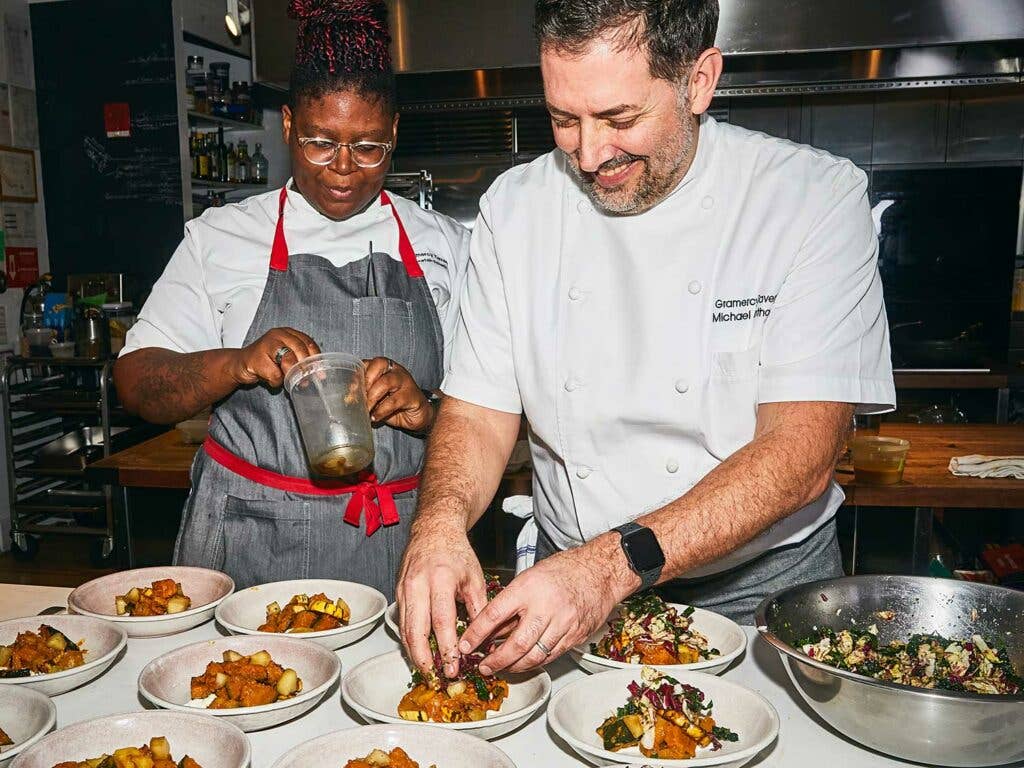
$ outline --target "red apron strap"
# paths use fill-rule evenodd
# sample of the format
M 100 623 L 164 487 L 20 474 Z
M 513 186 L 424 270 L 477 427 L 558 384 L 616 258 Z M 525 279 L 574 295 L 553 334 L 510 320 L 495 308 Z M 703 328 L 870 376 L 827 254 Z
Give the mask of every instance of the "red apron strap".
M 340 481 L 318 480 L 314 481 L 280 474 L 254 465 L 227 450 L 208 435 L 204 443 L 204 449 L 211 459 L 227 469 L 258 484 L 294 493 L 323 496 L 351 495 L 343 517 L 344 522 L 358 527 L 365 516 L 367 537 L 371 535 L 382 526 L 391 526 L 400 521 L 393 495 L 416 489 L 419 484 L 419 475 L 412 476 L 381 484 L 373 473 L 362 473 L 357 484 L 345 484 Z
M 279 210 L 271 254 L 270 265 L 270 269 L 276 271 L 286 271 L 288 267 L 289 255 L 284 233 L 284 210 L 287 197 L 287 191 L 286 187 L 282 187 L 279 198 Z
M 400 256 L 409 277 L 414 278 L 423 277 L 424 274 L 416 258 L 415 252 L 397 210 L 385 190 L 381 190 L 381 205 L 391 205 L 392 213 L 398 228 L 399 238 L 399 250 Z

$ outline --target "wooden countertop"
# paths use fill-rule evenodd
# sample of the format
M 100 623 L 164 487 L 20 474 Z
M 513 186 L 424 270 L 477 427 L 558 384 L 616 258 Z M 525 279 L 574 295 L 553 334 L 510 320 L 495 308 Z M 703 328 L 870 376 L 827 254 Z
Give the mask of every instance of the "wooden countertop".
M 999 479 L 965 478 L 953 476 L 947 469 L 950 457 L 977 453 L 993 455 L 1024 455 L 1024 425 L 923 425 L 886 423 L 881 426 L 879 434 L 910 439 L 911 446 L 902 484 L 890 486 L 857 485 L 849 467 L 840 467 L 835 476 L 846 492 L 847 504 L 870 506 L 953 508 L 960 507 L 1004 508 L 1024 508 L 1024 481 L 1009 478 Z M 189 489 L 191 462 L 200 446 L 184 443 L 178 430 L 173 430 L 90 465 L 89 472 L 109 482 L 129 487 Z
M 182 434 L 175 428 L 167 432 L 88 465 L 88 473 L 101 481 L 128 487 L 162 488 L 169 489 L 190 489 L 190 464 L 201 445 L 185 443 Z
M 947 468 L 951 457 L 975 454 L 998 455 L 1024 455 L 1024 425 L 928 425 L 883 423 L 878 431 L 881 435 L 908 439 L 911 443 L 902 483 L 889 486 L 858 485 L 848 467 L 840 467 L 835 477 L 843 487 L 847 497 L 846 504 L 866 506 L 957 508 L 962 507 L 1001 508 L 1024 508 L 1024 481 L 1011 478 L 975 478 L 953 476 Z

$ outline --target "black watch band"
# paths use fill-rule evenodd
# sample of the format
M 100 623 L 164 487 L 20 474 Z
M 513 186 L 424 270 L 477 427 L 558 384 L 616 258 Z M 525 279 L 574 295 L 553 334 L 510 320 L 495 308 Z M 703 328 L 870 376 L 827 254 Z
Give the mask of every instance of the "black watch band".
M 621 538 L 620 543 L 630 567 L 640 578 L 642 583 L 641 589 L 646 589 L 657 583 L 665 564 L 664 554 L 653 531 L 649 528 L 631 521 L 612 529 L 619 533 Z

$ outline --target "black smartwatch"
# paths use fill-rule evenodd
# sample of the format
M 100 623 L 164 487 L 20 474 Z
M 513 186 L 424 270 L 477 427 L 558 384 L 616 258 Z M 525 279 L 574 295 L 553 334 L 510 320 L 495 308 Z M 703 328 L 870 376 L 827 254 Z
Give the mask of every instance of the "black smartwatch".
M 442 397 L 432 390 L 421 388 L 421 391 L 429 404 L 436 409 L 441 405 Z
M 658 581 L 665 563 L 664 553 L 653 531 L 649 528 L 632 521 L 614 528 L 621 536 L 621 545 L 631 569 L 641 578 L 642 584 L 641 589 L 646 589 L 654 585 Z

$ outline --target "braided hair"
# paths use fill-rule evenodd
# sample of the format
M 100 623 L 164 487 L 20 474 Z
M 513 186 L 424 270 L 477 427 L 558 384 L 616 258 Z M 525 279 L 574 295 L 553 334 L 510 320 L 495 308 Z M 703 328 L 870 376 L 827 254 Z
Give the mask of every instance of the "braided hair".
M 289 0 L 288 15 L 298 21 L 294 66 L 290 86 L 290 102 L 293 107 L 303 99 L 319 99 L 337 91 L 352 90 L 369 99 L 377 101 L 392 115 L 397 111 L 396 85 L 390 55 L 390 39 L 386 6 L 383 0 Z

